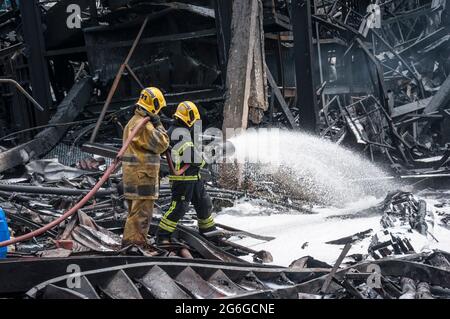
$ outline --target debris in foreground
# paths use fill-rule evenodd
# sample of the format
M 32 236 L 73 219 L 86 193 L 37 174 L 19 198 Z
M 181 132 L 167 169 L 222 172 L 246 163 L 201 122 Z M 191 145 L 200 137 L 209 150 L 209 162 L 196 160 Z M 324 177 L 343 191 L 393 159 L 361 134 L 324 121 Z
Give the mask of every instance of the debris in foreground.
M 269 241 L 274 237 L 257 235 L 232 227 L 219 224 L 220 232 L 229 237 L 222 245 L 218 246 L 201 237 L 194 228 L 193 214 L 187 215 L 177 234 L 179 244 L 156 250 L 151 254 L 134 247 L 120 248 L 120 238 L 126 211 L 118 201 L 102 200 L 85 207 L 67 223 L 33 241 L 16 245 L 15 251 L 9 251 L 9 258 L 0 261 L 0 282 L 8 282 L 0 288 L 0 296 L 9 297 L 98 299 L 103 298 L 182 298 L 261 298 L 265 299 L 282 298 L 305 299 L 354 298 L 361 299 L 450 298 L 450 254 L 439 250 L 417 253 L 407 245 L 404 251 L 393 238 L 399 238 L 399 228 L 420 233 L 428 222 L 419 227 L 413 216 L 426 209 L 412 193 L 398 192 L 389 194 L 382 203 L 374 208 L 383 221 L 388 215 L 393 224 L 382 224 L 389 235 L 389 245 L 382 245 L 386 256 L 380 253 L 381 248 L 371 245 L 366 254 L 358 261 L 351 262 L 346 250 L 342 251 L 341 258 L 333 266 L 311 257 L 299 258 L 288 267 L 263 264 L 271 261 L 270 252 L 257 251 L 235 243 L 236 239 L 247 237 L 254 240 Z M 37 198 L 45 199 L 47 195 L 25 194 L 15 199 L 6 210 L 10 227 L 17 233 L 31 229 L 60 215 L 55 207 L 42 201 L 37 202 Z M 369 229 L 350 236 L 329 242 L 330 245 L 352 245 L 372 235 L 372 243 L 380 235 Z M 67 281 L 71 275 L 67 273 L 67 266 L 78 264 L 82 272 L 80 289 L 67 287 Z M 254 253 L 256 263 L 251 263 L 239 258 Z M 163 186 L 160 202 L 164 203 L 168 194 Z M 22 270 L 29 267 L 43 270 L 30 273 Z M 157 221 L 151 224 L 151 234 L 157 229 Z M 430 236 L 425 232 L 419 236 Z M 374 252 L 380 255 L 377 260 Z
M 60 17 L 68 1 L 4 1 L 0 15 L 1 101 L 0 110 L 0 241 L 22 236 L 57 220 L 93 187 L 122 144 L 122 130 L 132 110 L 137 91 L 147 82 L 166 89 L 169 107 L 184 99 L 201 104 L 208 127 L 238 126 L 275 127 L 313 131 L 322 138 L 363 152 L 373 161 L 389 166 L 392 177 L 420 184 L 448 181 L 450 174 L 450 66 L 448 57 L 450 50 L 449 5 L 444 1 L 385 1 L 380 10 L 383 19 L 380 28 L 370 28 L 371 14 L 366 11 L 373 1 L 297 1 L 186 1 L 191 3 L 168 1 L 82 1 L 79 27 L 69 27 Z M 127 212 L 121 177 L 118 172 L 73 217 L 31 239 L 0 250 L 0 297 L 15 298 L 298 298 L 417 299 L 450 298 L 450 260 L 447 252 L 422 250 L 411 238 L 412 234 L 436 242 L 443 240 L 433 230 L 437 227 L 450 228 L 449 200 L 436 204 L 441 211 L 431 213 L 429 203 L 409 192 L 393 192 L 370 213 L 379 216 L 383 230 L 363 229 L 358 233 L 326 242 L 341 253 L 337 261 L 329 264 L 309 256 L 293 255 L 291 268 L 273 266 L 275 253 L 237 242 L 249 238 L 265 243 L 276 239 L 218 224 L 222 242 L 214 242 L 198 234 L 193 213 L 185 216 L 172 244 L 145 250 L 134 246 L 122 247 L 120 235 Z M 249 188 L 230 191 L 217 183 L 217 172 L 212 168 L 209 190 L 217 212 L 243 198 L 259 201 L 266 214 L 311 214 L 309 203 L 276 194 L 268 186 L 264 195 Z M 80 287 L 67 287 L 69 265 L 77 264 L 82 272 Z M 162 183 L 157 218 L 171 203 L 169 185 Z M 370 241 L 363 254 L 348 255 L 353 247 Z M 150 228 L 153 235 L 158 221 L 156 217 Z M 307 251 L 310 240 L 298 244 Z

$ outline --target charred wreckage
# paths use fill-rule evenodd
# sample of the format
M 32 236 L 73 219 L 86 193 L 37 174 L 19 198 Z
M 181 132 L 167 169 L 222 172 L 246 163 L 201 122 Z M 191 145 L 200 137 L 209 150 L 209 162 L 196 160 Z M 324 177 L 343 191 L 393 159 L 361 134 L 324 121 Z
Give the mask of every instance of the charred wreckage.
M 74 206 L 96 185 L 106 167 L 113 165 L 122 141 L 122 130 L 133 109 L 137 93 L 149 83 L 165 90 L 169 107 L 163 111 L 170 115 L 180 100 L 190 100 L 200 104 L 205 127 L 274 127 L 306 131 L 358 151 L 385 167 L 397 178 L 430 186 L 448 185 L 450 173 L 450 4 L 445 0 L 245 0 L 193 0 L 189 1 L 125 0 L 3 0 L 0 10 L 0 205 L 13 239 L 58 222 L 37 235 L 8 247 L 7 258 L 0 259 L 0 298 L 154 298 L 158 299 L 225 298 L 389 298 L 450 298 L 450 254 L 443 251 L 417 252 L 411 243 L 391 229 L 399 225 L 426 236 L 429 225 L 426 203 L 408 192 L 390 193 L 382 203 L 365 213 L 379 215 L 384 232 L 375 234 L 370 230 L 331 242 L 344 248 L 334 266 L 308 256 L 295 260 L 290 267 L 273 266 L 271 253 L 239 245 L 232 239 L 247 237 L 265 241 L 274 239 L 220 224 L 218 231 L 226 238 L 219 247 L 198 234 L 194 226 L 195 215 L 189 213 L 175 234 L 179 242 L 173 250 L 158 249 L 153 256 L 135 247 L 121 248 L 120 239 L 127 213 L 121 185 L 121 174 L 116 171 L 83 207 Z M 289 209 L 305 214 L 312 213 L 303 201 L 287 200 L 281 195 L 233 187 L 217 178 L 217 166 L 204 173 L 216 211 L 240 198 L 256 198 L 281 211 Z M 366 255 L 346 257 L 352 244 L 371 235 L 373 239 Z M 162 183 L 157 208 L 161 212 L 170 206 L 170 187 Z M 74 271 L 79 271 L 79 285 L 68 285 Z M 448 228 L 450 215 L 443 214 L 439 222 Z M 74 215 L 60 222 L 61 216 L 72 208 Z M 157 220 L 152 221 L 151 234 L 157 229 Z M 170 168 L 162 164 L 162 177 Z M 253 263 L 240 258 L 251 255 Z M 444 198 L 440 205 L 450 205 Z

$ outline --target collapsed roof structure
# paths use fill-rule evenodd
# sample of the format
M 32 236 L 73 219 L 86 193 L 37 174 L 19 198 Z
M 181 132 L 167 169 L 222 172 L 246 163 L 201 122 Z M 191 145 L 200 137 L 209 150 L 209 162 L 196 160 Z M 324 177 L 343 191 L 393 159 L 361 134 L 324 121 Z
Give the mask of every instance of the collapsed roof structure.
M 19 1 L 2 1 L 0 20 L 0 201 L 16 236 L 36 229 L 58 217 L 92 187 L 101 174 L 100 167 L 114 158 L 122 142 L 122 129 L 133 109 L 138 92 L 149 84 L 165 90 L 169 106 L 164 112 L 170 116 L 179 100 L 190 100 L 200 104 L 204 127 L 232 128 L 273 127 L 307 131 L 366 154 L 371 160 L 389 167 L 393 175 L 406 179 L 444 183 L 450 177 L 450 7 L 445 0 L 362 1 L 324 0 L 193 0 L 189 1 L 113 0 L 71 0 Z M 16 247 L 7 260 L 0 262 L 0 276 L 10 274 L 9 269 L 23 269 L 22 276 L 30 266 L 45 270 L 18 280 L 1 279 L 0 295 L 7 296 L 97 298 L 149 297 L 158 298 L 249 296 L 272 298 L 309 297 L 397 298 L 409 292 L 413 297 L 448 296 L 448 284 L 449 254 L 439 251 L 428 254 L 413 254 L 410 245 L 397 238 L 377 242 L 369 254 L 381 268 L 383 286 L 374 290 L 366 284 L 371 271 L 366 267 L 373 262 L 364 261 L 339 270 L 341 260 L 333 267 L 315 260 L 303 259 L 300 269 L 249 264 L 238 257 L 250 254 L 258 263 L 271 262 L 270 252 L 256 251 L 230 241 L 223 247 L 216 247 L 187 227 L 179 229 L 179 254 L 195 261 L 174 259 L 168 251 L 160 251 L 157 257 L 144 256 L 138 251 L 120 251 L 117 241 L 126 213 L 120 190 L 120 175 L 114 175 L 106 186 L 96 194 L 98 199 L 78 212 L 70 222 Z M 311 213 L 309 206 L 300 200 L 286 201 L 282 195 L 253 193 L 249 190 L 230 190 L 219 184 L 213 169 L 209 189 L 218 210 L 240 197 L 253 197 L 281 210 L 292 209 L 301 213 Z M 83 269 L 83 287 L 79 290 L 62 288 L 68 266 L 75 263 Z M 262 237 L 223 225 L 222 232 L 228 236 Z M 158 206 L 162 211 L 170 203 L 170 189 L 163 185 Z M 388 200 L 410 202 L 408 209 L 420 212 L 419 202 L 403 195 Z M 163 275 L 171 285 L 170 295 L 162 291 L 158 281 Z M 406 271 L 415 273 L 414 283 L 405 279 Z M 401 259 L 384 259 L 407 252 Z M 185 221 L 188 226 L 194 217 L 188 216 Z M 120 285 L 123 294 L 117 294 L 116 285 Z

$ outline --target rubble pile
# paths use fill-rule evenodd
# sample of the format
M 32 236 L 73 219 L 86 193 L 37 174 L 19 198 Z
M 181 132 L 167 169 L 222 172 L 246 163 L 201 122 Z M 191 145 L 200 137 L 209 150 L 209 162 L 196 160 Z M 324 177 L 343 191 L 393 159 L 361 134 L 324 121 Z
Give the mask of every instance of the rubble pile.
M 367 249 L 367 255 L 359 256 L 358 260 L 365 258 L 376 260 L 387 257 L 401 257 L 405 255 L 413 254 L 422 248 L 422 242 L 417 242 L 418 247 L 414 247 L 417 238 L 429 241 L 440 242 L 434 235 L 435 227 L 436 224 L 441 225 L 445 223 L 447 215 L 433 211 L 425 199 L 421 199 L 409 192 L 398 191 L 388 194 L 382 202 L 375 206 L 350 216 L 343 216 L 343 218 L 360 218 L 370 216 L 381 216 L 380 220 L 381 230 L 374 233 L 373 229 L 360 232 L 350 236 L 327 242 L 327 244 L 341 245 L 360 242 L 366 238 L 370 238 Z
M 40 299 L 59 298 L 63 297 L 80 299 L 121 298 L 141 299 L 151 298 L 162 299 L 166 298 L 187 299 L 220 298 L 299 299 L 328 299 L 332 298 L 371 299 L 448 299 L 450 295 L 448 276 L 450 270 L 449 255 L 438 251 L 430 254 L 413 255 L 406 259 L 389 259 L 373 263 L 362 263 L 343 269 L 329 268 L 324 264 L 309 258 L 301 267 L 298 263 L 290 268 L 270 268 L 259 266 L 250 267 L 221 265 L 222 270 L 213 271 L 212 264 L 195 264 L 195 271 L 189 261 L 184 262 L 172 260 L 172 269 L 162 263 L 134 264 L 121 267 L 118 273 L 118 267 L 104 268 L 86 272 L 82 289 L 64 289 L 64 283 L 70 275 L 55 278 L 35 286 L 26 293 L 28 297 Z M 313 264 L 317 268 L 308 268 Z M 121 287 L 120 291 L 113 287 Z
M 425 249 L 421 252 L 416 252 L 420 245 L 413 247 L 417 241 L 413 233 L 437 241 L 439 240 L 432 234 L 435 223 L 446 219 L 437 217 L 427 208 L 427 202 L 409 193 L 400 191 L 388 195 L 385 200 L 378 205 L 369 209 L 371 214 L 379 215 L 382 229 L 374 234 L 372 229 L 326 243 L 332 245 L 345 245 L 338 260 L 334 266 L 328 265 L 309 256 L 301 258 L 292 263 L 289 267 L 298 268 L 330 267 L 333 274 L 326 281 L 327 276 L 313 280 L 302 285 L 300 298 L 344 298 L 367 299 L 446 299 L 450 298 L 446 280 L 440 281 L 437 276 L 447 276 L 450 269 L 450 255 L 445 251 Z M 352 245 L 356 245 L 366 238 L 370 238 L 366 254 L 347 255 Z M 366 215 L 368 211 L 359 213 Z
M 369 251 L 373 258 L 377 259 L 391 255 L 395 255 L 413 253 L 414 249 L 409 240 L 406 238 L 403 230 L 406 228 L 409 233 L 415 231 L 426 237 L 434 235 L 428 230 L 434 228 L 434 217 L 433 213 L 427 210 L 427 204 L 425 200 L 417 200 L 413 194 L 404 192 L 389 194 L 383 203 L 381 208 L 383 215 L 380 222 L 385 230 L 381 233 L 374 235 Z
M 448 276 L 449 269 L 449 255 L 441 250 L 428 253 L 414 254 L 401 258 L 387 258 L 376 261 L 367 261 L 358 263 L 351 266 L 338 269 L 334 267 L 331 271 L 332 275 L 326 275 L 298 285 L 299 299 L 315 299 L 330 298 L 344 299 L 348 298 L 355 299 L 449 299 L 448 279 L 440 280 L 438 276 Z
M 199 104 L 203 128 L 234 128 L 238 129 L 275 127 L 295 131 L 302 130 L 362 155 L 390 171 L 386 176 L 374 173 L 366 179 L 402 181 L 419 188 L 449 188 L 450 168 L 450 7 L 446 0 L 400 1 L 341 0 L 155 1 L 10 0 L 0 4 L 0 180 L 1 235 L 16 238 L 54 222 L 83 198 L 96 184 L 122 147 L 123 129 L 133 113 L 138 92 L 149 85 L 163 89 L 168 105 L 161 117 L 164 124 L 170 124 L 174 109 L 183 100 Z M 367 230 L 326 243 L 344 247 L 333 265 L 305 256 L 292 262 L 291 267 L 277 267 L 271 252 L 238 243 L 240 239 L 251 238 L 267 243 L 276 239 L 219 223 L 217 233 L 199 236 L 194 213 L 185 215 L 170 247 L 155 247 L 149 251 L 135 246 L 121 247 L 121 236 L 128 208 L 124 199 L 121 171 L 117 171 L 76 214 L 43 234 L 0 251 L 0 297 L 61 298 L 303 298 L 412 299 L 450 298 L 450 255 L 444 251 L 423 249 L 414 242 L 417 236 L 425 240 L 440 241 L 433 231 L 436 226 L 450 228 L 450 202 L 444 190 L 432 212 L 422 193 L 391 192 L 381 204 L 348 218 L 378 216 L 382 231 Z M 254 200 L 268 214 L 315 215 L 313 203 L 304 201 L 304 193 L 324 197 L 302 179 L 290 184 L 287 174 L 296 175 L 292 166 L 276 176 L 282 183 L 251 183 L 238 173 L 224 183 L 219 165 L 201 171 L 214 204 L 215 213 L 232 210 L 238 200 Z M 171 203 L 171 189 L 166 177 L 170 171 L 162 156 L 160 194 L 149 233 L 156 233 L 158 222 Z M 322 176 L 328 191 L 331 185 L 341 195 L 357 189 L 355 181 L 345 186 L 319 166 L 313 173 Z M 79 290 L 65 287 L 68 265 L 81 264 L 84 282 Z M 362 254 L 347 255 L 354 243 L 369 243 Z M 356 165 L 346 158 L 341 175 Z M 80 14 L 66 11 L 76 1 Z M 210 240 L 219 234 L 224 239 L 219 243 Z M 330 168 L 336 159 L 330 155 Z M 312 146 L 300 151 L 311 152 Z
M 425 201 L 419 199 L 409 192 L 390 193 L 383 202 L 370 210 L 378 214 L 384 231 L 372 235 L 371 230 L 330 242 L 334 245 L 349 245 L 371 236 L 371 244 L 368 248 L 367 255 L 343 264 L 345 253 L 334 267 L 307 258 L 292 264 L 291 268 L 302 267 L 302 273 L 309 270 L 316 279 L 296 281 L 278 284 L 285 288 L 274 288 L 263 282 L 256 288 L 250 289 L 251 293 L 270 298 L 286 297 L 286 289 L 294 287 L 299 294 L 289 297 L 309 298 L 448 298 L 447 286 L 435 281 L 434 276 L 440 276 L 449 262 L 447 253 L 440 252 L 417 253 L 408 238 L 409 232 L 416 232 L 423 236 L 430 236 L 434 221 Z M 120 176 L 110 179 L 110 184 L 99 192 L 96 200 L 81 210 L 65 224 L 32 241 L 19 244 L 9 252 L 9 257 L 20 257 L 25 261 L 31 257 L 37 256 L 47 258 L 73 258 L 87 254 L 101 258 L 126 255 L 149 256 L 148 253 L 132 247 L 120 248 L 120 235 L 126 215 L 126 208 L 120 194 Z M 63 165 L 54 160 L 43 160 L 30 163 L 24 176 L 19 179 L 20 183 L 1 183 L 2 187 L 12 187 L 18 191 L 0 192 L 1 206 L 6 210 L 13 237 L 37 228 L 59 216 L 92 186 L 93 181 L 100 171 L 80 169 Z M 272 259 L 269 252 L 253 250 L 233 242 L 233 238 L 253 237 L 265 241 L 274 239 L 220 225 L 220 232 L 231 240 L 224 241 L 223 247 L 217 247 L 195 234 L 193 215 L 188 215 L 182 223 L 190 227 L 181 226 L 178 236 L 179 240 L 178 253 L 186 258 L 205 258 L 223 262 L 246 263 L 239 256 L 253 254 L 255 262 L 271 263 Z M 215 188 L 208 188 L 219 208 L 245 195 L 245 193 Z M 33 297 L 44 298 L 61 296 L 61 289 L 56 282 L 47 288 L 47 283 L 28 294 Z M 159 207 L 167 207 L 170 200 L 169 187 L 162 185 Z M 276 202 L 273 198 L 264 204 L 276 203 L 272 210 L 293 211 L 292 203 L 283 205 L 281 199 Z M 234 282 L 239 293 L 235 291 L 230 295 L 235 296 L 249 293 L 241 283 Z M 150 256 L 174 256 L 174 251 L 156 250 Z M 375 266 L 380 266 L 380 275 L 370 278 Z M 318 267 L 328 269 L 333 275 L 326 274 L 326 270 L 313 270 Z M 96 283 L 101 291 L 109 291 L 100 283 Z M 225 296 L 212 289 L 216 298 Z M 176 285 L 186 279 L 174 278 Z M 279 269 L 278 273 L 283 274 L 289 270 Z M 152 227 L 153 233 L 158 223 L 153 223 Z M 191 297 L 198 297 L 193 289 Z M 157 265 L 164 268 L 164 261 Z M 442 200 L 438 206 L 446 206 Z M 60 194 L 57 198 L 50 194 Z M 192 273 L 187 277 L 198 276 Z M 196 284 L 202 282 L 198 277 Z M 36 278 L 42 281 L 46 278 Z

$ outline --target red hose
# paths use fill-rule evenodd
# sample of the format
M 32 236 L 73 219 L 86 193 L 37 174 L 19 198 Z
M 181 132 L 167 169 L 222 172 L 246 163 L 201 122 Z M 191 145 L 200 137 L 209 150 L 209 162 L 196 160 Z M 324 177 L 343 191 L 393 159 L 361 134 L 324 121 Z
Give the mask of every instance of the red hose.
M 185 173 L 185 172 L 190 166 L 190 164 L 185 164 L 180 170 L 176 171 L 174 167 L 172 159 L 170 153 L 170 151 L 166 151 L 166 159 L 170 169 L 171 173 L 176 176 L 179 176 Z
M 0 247 L 12 245 L 32 238 L 41 235 L 51 229 L 58 225 L 65 220 L 74 214 L 88 202 L 108 179 L 111 174 L 118 168 L 121 162 L 121 158 L 125 152 L 132 140 L 141 128 L 150 120 L 147 116 L 146 118 L 142 119 L 132 131 L 127 139 L 118 153 L 116 158 L 90 192 L 85 195 L 78 203 L 61 216 L 55 220 L 48 224 L 36 230 L 26 234 L 6 241 L 0 242 Z

